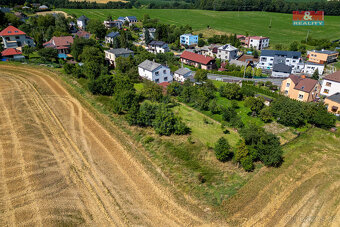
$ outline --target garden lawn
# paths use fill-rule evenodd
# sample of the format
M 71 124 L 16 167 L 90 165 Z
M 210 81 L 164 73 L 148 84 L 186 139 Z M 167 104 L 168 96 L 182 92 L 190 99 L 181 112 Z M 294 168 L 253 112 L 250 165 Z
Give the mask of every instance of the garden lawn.
M 201 113 L 184 104 L 181 104 L 173 108 L 174 113 L 182 118 L 186 125 L 191 128 L 192 132 L 191 134 L 194 140 L 197 139 L 204 144 L 209 144 L 209 146 L 213 146 L 217 141 L 221 137 L 225 137 L 228 141 L 231 146 L 235 146 L 240 138 L 238 133 L 229 128 L 230 134 L 224 134 L 220 123 L 213 120 Z M 206 119 L 206 123 L 204 119 Z
M 69 14 L 74 14 L 78 17 L 84 15 L 92 19 L 98 19 L 102 21 L 106 19 L 109 15 L 115 18 L 122 16 L 136 16 L 140 21 L 144 14 L 148 14 L 153 18 L 157 18 L 163 23 L 179 25 L 190 25 L 194 31 L 204 30 L 209 26 L 214 31 L 221 31 L 227 33 L 246 34 L 247 31 L 250 35 L 269 36 L 271 46 L 280 43 L 286 45 L 294 41 L 300 41 L 305 38 L 309 29 L 309 36 L 315 38 L 326 38 L 332 40 L 338 39 L 340 35 L 340 16 L 325 16 L 325 26 L 292 26 L 292 14 L 248 11 L 239 12 L 235 11 L 217 11 L 199 10 L 177 9 L 57 9 L 65 12 Z M 271 21 L 271 28 L 268 27 Z
M 235 110 L 241 118 L 244 124 L 246 125 L 250 123 L 255 123 L 261 126 L 265 125 L 264 124 L 264 123 L 260 118 L 256 117 L 249 116 L 248 114 L 252 113 L 251 112 L 250 108 L 244 106 L 244 101 L 237 101 L 239 108 Z M 220 96 L 218 92 L 216 93 L 217 103 L 217 104 L 221 105 L 225 107 L 231 107 L 231 103 L 232 101 L 226 98 Z

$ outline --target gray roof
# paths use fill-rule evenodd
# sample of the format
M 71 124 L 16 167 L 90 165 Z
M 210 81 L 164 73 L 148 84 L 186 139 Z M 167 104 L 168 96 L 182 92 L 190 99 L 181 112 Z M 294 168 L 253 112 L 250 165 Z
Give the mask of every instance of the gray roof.
M 77 20 L 81 21 L 88 20 L 89 20 L 86 16 L 82 15 L 83 16 L 80 16 Z
M 154 46 L 162 46 L 167 43 L 164 43 L 166 42 L 161 41 L 152 41 L 148 44 Z
M 291 73 L 292 69 L 292 67 L 284 64 L 275 64 L 273 67 L 273 71 L 277 72 L 290 73 Z
M 128 16 L 125 18 L 128 18 L 130 20 L 137 20 L 136 16 Z
M 322 50 L 318 51 L 320 50 L 315 50 L 311 52 L 319 53 L 328 54 L 329 55 L 339 53 L 336 51 Z
M 232 51 L 237 50 L 237 48 L 229 44 L 226 44 L 222 46 L 217 49 L 222 50 Z
M 281 56 L 279 55 L 286 56 L 288 58 L 297 57 L 297 58 L 301 57 L 301 52 L 293 51 L 287 51 L 271 50 L 262 50 L 261 52 L 261 56 L 273 56 L 271 57 L 277 56 Z
M 107 35 L 105 36 L 108 37 L 114 38 L 120 36 L 120 33 L 118 32 L 112 32 Z
M 328 99 L 335 102 L 340 104 L 340 92 L 338 92 L 326 98 L 327 99 Z
M 134 52 L 128 49 L 122 48 L 119 48 L 115 49 L 110 49 L 106 51 L 116 55 L 129 54 L 133 54 Z
M 140 67 L 144 69 L 149 71 L 153 71 L 159 67 L 162 66 L 162 65 L 153 61 L 147 60 L 145 60 L 145 61 L 138 65 L 138 67 Z
M 180 75 L 184 75 L 183 76 L 190 72 L 191 72 L 191 70 L 187 68 L 183 68 L 185 67 L 181 68 L 180 68 L 174 72 Z

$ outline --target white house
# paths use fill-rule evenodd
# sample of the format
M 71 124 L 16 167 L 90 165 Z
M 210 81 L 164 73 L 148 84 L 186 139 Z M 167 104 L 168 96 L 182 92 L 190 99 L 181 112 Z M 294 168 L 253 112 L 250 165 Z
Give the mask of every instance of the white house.
M 137 18 L 134 16 L 128 16 L 124 18 L 126 19 L 125 20 L 129 22 L 130 23 L 134 23 L 138 22 Z
M 258 68 L 264 69 L 268 69 L 272 70 L 274 65 L 279 64 L 284 64 L 290 66 L 292 66 L 292 73 L 298 73 L 302 72 L 304 68 L 304 64 L 302 59 L 301 56 L 301 52 L 289 51 L 268 50 L 263 50 L 262 49 L 259 63 L 257 65 Z
M 323 78 L 322 84 L 321 95 L 330 96 L 338 92 L 340 92 L 340 71 L 338 71 L 336 72 L 328 75 Z
M 169 67 L 165 66 L 162 65 L 153 61 L 147 60 L 145 60 L 145 61 L 138 65 L 138 71 L 140 76 L 144 78 L 156 82 L 154 83 L 171 82 L 173 79 L 173 77 L 170 71 Z
M 154 28 L 147 28 L 147 29 L 149 32 L 150 38 L 153 39 L 155 38 L 156 29 Z M 146 30 L 144 27 L 142 30 L 142 36 L 141 36 L 144 41 L 145 38 L 145 34 Z
M 226 60 L 231 61 L 229 60 L 235 59 L 237 58 L 237 54 L 238 50 L 237 48 L 229 44 L 228 44 L 218 47 L 217 52 L 217 58 L 219 58 L 224 61 Z
M 109 44 L 113 44 L 115 38 L 119 37 L 120 35 L 120 33 L 118 32 L 113 32 L 109 33 L 109 34 L 105 36 L 105 43 Z
M 89 20 L 90 19 L 83 15 L 81 16 L 77 19 L 77 24 L 78 28 L 83 29 L 85 30 L 86 28 L 86 26 Z
M 292 66 L 289 66 L 282 63 L 274 65 L 272 72 L 272 77 L 277 77 L 284 78 L 289 77 L 290 73 L 291 75 L 292 70 Z
M 257 36 L 250 36 L 245 38 L 246 45 L 250 48 L 255 48 L 259 50 L 265 49 L 265 48 L 269 47 L 269 40 L 271 40 L 267 37 Z
M 1 31 L 0 34 L 1 39 L 2 37 L 2 42 L 4 46 L 4 49 L 11 48 L 15 48 L 22 47 L 27 45 L 29 46 L 33 46 L 35 45 L 33 39 L 27 36 L 26 33 L 20 30 L 13 26 L 8 26 L 8 27 Z
M 159 53 L 163 53 L 168 52 L 170 51 L 167 43 L 166 43 L 162 41 L 152 41 L 148 44 L 147 51 L 155 54 Z
M 319 75 L 322 75 L 324 70 L 324 66 L 325 67 L 323 64 L 319 64 L 307 61 L 306 63 L 305 61 L 304 72 L 304 73 L 312 75 L 315 71 L 316 70 L 318 70 Z
M 107 60 L 110 64 L 115 66 L 116 58 L 121 57 L 125 57 L 134 56 L 134 52 L 128 49 L 122 48 L 112 49 L 112 48 L 108 50 L 103 51 L 105 52 L 105 60 Z
M 174 77 L 173 79 L 179 82 L 183 82 L 187 79 L 191 77 L 193 74 L 193 73 L 190 69 L 182 67 L 183 68 L 180 68 L 174 72 Z
M 109 21 L 105 21 L 103 22 L 105 27 L 108 29 L 115 27 L 118 27 L 116 28 L 121 29 L 123 25 L 123 22 L 119 20 L 115 20 L 111 21 L 113 20 L 107 20 Z

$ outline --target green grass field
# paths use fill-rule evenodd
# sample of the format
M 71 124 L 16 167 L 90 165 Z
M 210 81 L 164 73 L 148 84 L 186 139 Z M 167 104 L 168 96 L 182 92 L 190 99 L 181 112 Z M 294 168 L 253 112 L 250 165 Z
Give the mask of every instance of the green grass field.
M 210 119 L 201 113 L 183 104 L 182 105 L 176 106 L 173 110 L 175 114 L 181 117 L 188 127 L 190 127 L 192 131 L 191 135 L 199 140 L 204 144 L 209 143 L 211 147 L 215 144 L 220 137 L 225 137 L 232 146 L 235 146 L 238 141 L 241 137 L 235 132 L 229 128 L 230 134 L 224 134 L 221 128 L 221 124 Z M 208 123 L 204 123 L 204 119 L 207 119 Z
M 325 38 L 333 40 L 340 38 L 340 16 L 325 16 L 325 26 L 292 26 L 292 14 L 287 14 L 264 12 L 211 11 L 203 10 L 166 9 L 57 9 L 64 11 L 69 14 L 74 14 L 77 16 L 85 15 L 91 19 L 105 20 L 111 14 L 114 18 L 121 16 L 136 15 L 138 19 L 142 18 L 144 14 L 149 14 L 153 18 L 157 18 L 164 23 L 179 25 L 185 25 L 189 24 L 194 30 L 205 30 L 208 25 L 214 30 L 222 31 L 228 33 L 244 34 L 247 32 L 251 35 L 257 35 L 268 36 L 272 45 L 279 43 L 286 44 L 296 40 L 299 41 L 305 38 L 309 29 L 309 35 L 314 38 Z M 269 26 L 271 20 L 271 30 Z

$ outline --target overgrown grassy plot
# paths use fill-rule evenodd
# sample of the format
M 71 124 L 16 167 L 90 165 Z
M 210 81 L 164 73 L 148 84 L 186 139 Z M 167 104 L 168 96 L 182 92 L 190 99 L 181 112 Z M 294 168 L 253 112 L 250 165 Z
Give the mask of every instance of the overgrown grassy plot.
M 175 114 L 178 114 L 191 129 L 192 130 L 191 134 L 193 138 L 197 138 L 204 144 L 208 144 L 212 147 L 221 136 L 225 137 L 232 146 L 235 146 L 240 138 L 237 132 L 230 128 L 228 128 L 230 134 L 224 134 L 220 123 L 203 115 L 203 114 L 191 108 L 184 104 L 181 104 L 173 108 Z
M 290 223 L 290 225 L 295 225 L 302 224 L 301 220 L 307 218 L 311 215 L 317 219 L 314 220 L 327 220 L 327 222 L 318 222 L 317 226 L 337 226 L 339 220 L 337 219 L 340 197 L 340 189 L 337 185 L 339 184 L 340 169 L 340 151 L 339 147 L 340 141 L 339 134 L 337 137 L 331 132 L 316 128 L 313 128 L 293 141 L 284 146 L 284 163 L 278 168 L 266 168 L 262 170 L 256 175 L 232 198 L 224 204 L 224 210 L 235 225 L 245 225 L 250 226 L 256 223 L 260 223 L 267 226 L 273 226 L 279 223 Z
M 179 25 L 189 25 L 195 30 L 199 30 L 206 29 L 209 25 L 213 30 L 215 34 L 218 31 L 229 33 L 245 34 L 247 32 L 251 35 L 260 35 L 270 37 L 271 46 L 279 43 L 284 44 L 288 44 L 295 40 L 298 41 L 305 39 L 308 31 L 310 36 L 314 38 L 325 38 L 333 40 L 337 39 L 340 35 L 340 16 L 325 16 L 325 26 L 292 26 L 292 14 L 287 14 L 264 12 L 245 12 L 196 10 L 176 9 L 177 10 L 169 9 L 60 9 L 69 14 L 74 14 L 78 17 L 84 14 L 91 19 L 97 19 L 104 20 L 110 15 L 114 17 L 123 16 L 134 15 L 141 19 L 144 14 L 148 14 L 153 18 L 157 18 L 164 23 Z M 268 27 L 271 22 L 271 28 Z

